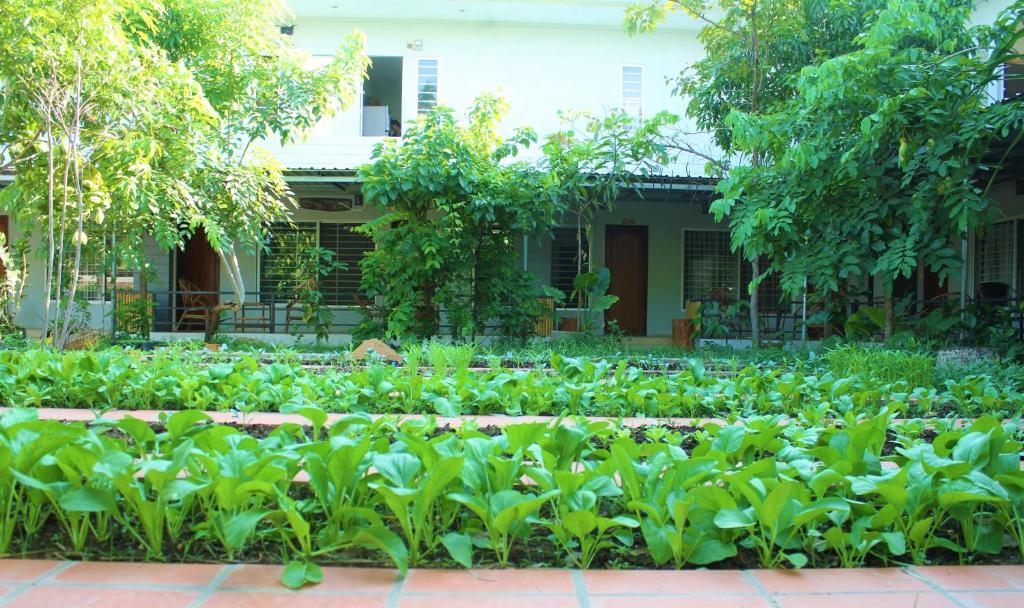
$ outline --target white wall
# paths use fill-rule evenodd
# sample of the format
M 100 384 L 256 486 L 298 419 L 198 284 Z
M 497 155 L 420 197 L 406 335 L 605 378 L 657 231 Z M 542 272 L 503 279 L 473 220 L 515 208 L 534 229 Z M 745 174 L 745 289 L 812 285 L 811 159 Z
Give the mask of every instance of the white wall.
M 462 115 L 480 92 L 500 89 L 512 107 L 504 124 L 505 132 L 528 125 L 542 135 L 561 128 L 558 110 L 585 110 L 600 113 L 621 105 L 621 69 L 624 64 L 644 65 L 644 114 L 649 117 L 664 109 L 681 115 L 685 108 L 681 98 L 673 96 L 666 78 L 675 76 L 681 68 L 700 57 L 702 51 L 694 32 L 668 31 L 631 38 L 619 27 L 529 26 L 512 24 L 362 21 L 358 23 L 327 19 L 299 20 L 294 30 L 295 45 L 316 55 L 329 55 L 355 26 L 366 34 L 368 56 L 403 56 L 404 62 L 402 115 L 406 124 L 416 113 L 416 69 L 418 58 L 439 59 L 439 100 Z M 358 106 L 315 128 L 305 142 L 281 148 L 269 144 L 289 167 L 351 168 L 367 161 L 376 139 L 359 136 L 360 120 Z M 703 162 L 694 160 L 691 165 L 676 167 L 675 174 L 703 175 Z M 421 51 L 410 50 L 407 44 L 417 40 L 423 42 Z

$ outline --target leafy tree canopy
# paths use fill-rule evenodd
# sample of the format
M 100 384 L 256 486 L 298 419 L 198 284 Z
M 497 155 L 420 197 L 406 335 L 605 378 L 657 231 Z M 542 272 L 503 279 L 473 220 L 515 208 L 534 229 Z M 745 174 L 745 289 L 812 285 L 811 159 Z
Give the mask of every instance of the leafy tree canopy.
M 421 116 L 407 127 L 402 143 L 386 142 L 375 148 L 374 161 L 358 170 L 365 200 L 386 213 L 363 228 L 375 238 L 378 247 L 363 260 L 363 290 L 370 296 L 382 296 L 384 311 L 364 329 L 369 333 L 382 330 L 389 336 L 429 336 L 438 333 L 439 309 L 443 305 L 454 336 L 477 335 L 489 319 L 500 319 L 507 333 L 522 334 L 535 319 L 539 309 L 521 318 L 516 315 L 536 304 L 529 276 L 516 268 L 516 237 L 548 230 L 560 205 L 552 178 L 529 163 L 514 160 L 520 149 L 536 142 L 536 136 L 531 130 L 520 130 L 506 140 L 498 134 L 498 124 L 509 108 L 502 97 L 485 93 L 473 103 L 465 124 L 458 123 L 452 109 L 442 107 Z
M 849 278 L 879 277 L 889 294 L 895 276 L 909 276 L 921 260 L 943 278 L 962 264 L 955 243 L 967 231 L 982 226 L 996 212 L 983 184 L 982 158 L 994 137 L 1004 137 L 1024 124 L 1024 105 L 992 103 L 985 92 L 1001 64 L 1020 55 L 1012 48 L 1020 39 L 1021 2 L 1014 3 L 991 26 L 970 26 L 971 3 L 959 0 L 890 0 L 856 39 L 857 49 L 803 69 L 795 83 L 797 96 L 762 115 L 734 110 L 725 121 L 739 151 L 763 150 L 769 163 L 734 168 L 720 186 L 725 196 L 711 207 L 719 219 L 729 216 L 734 247 L 756 242 L 759 253 L 770 259 L 770 270 L 781 272 L 783 289 L 798 294 L 806 277 L 821 290 L 832 291 Z
M 164 247 L 178 247 L 200 226 L 228 263 L 239 300 L 243 291 L 233 245 L 257 246 L 266 222 L 285 216 L 290 195 L 275 161 L 255 144 L 268 136 L 290 141 L 321 119 L 354 100 L 360 76 L 366 64 L 361 33 L 350 34 L 328 66 L 311 68 L 309 56 L 294 49 L 277 27 L 285 19 L 284 4 L 276 0 L 217 1 L 211 0 L 27 0 L 5 4 L 0 20 L 0 164 L 16 173 L 15 183 L 4 191 L 0 202 L 28 226 L 50 226 L 59 235 L 78 214 L 67 207 L 81 193 L 83 212 L 82 233 L 100 243 L 116 233 L 124 256 L 140 257 L 142 238 L 151 234 Z

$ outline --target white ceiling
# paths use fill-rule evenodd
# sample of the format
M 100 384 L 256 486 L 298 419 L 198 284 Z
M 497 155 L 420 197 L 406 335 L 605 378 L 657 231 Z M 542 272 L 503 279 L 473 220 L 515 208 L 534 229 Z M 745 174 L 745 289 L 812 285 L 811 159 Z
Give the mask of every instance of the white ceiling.
M 638 0 L 286 0 L 298 18 L 308 17 L 333 18 L 355 21 L 364 20 L 403 20 L 458 21 L 489 23 L 551 24 L 608 27 L 621 27 L 625 8 Z M 663 27 L 667 29 L 697 30 L 699 26 L 697 21 L 677 13 L 672 15 Z

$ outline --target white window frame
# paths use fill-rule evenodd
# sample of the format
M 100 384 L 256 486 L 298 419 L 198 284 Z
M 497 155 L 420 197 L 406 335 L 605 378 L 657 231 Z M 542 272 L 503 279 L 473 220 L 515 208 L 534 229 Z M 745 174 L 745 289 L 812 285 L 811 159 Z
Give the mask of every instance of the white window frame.
M 420 83 L 421 71 L 423 62 L 433 61 L 436 70 L 435 79 L 434 105 L 432 110 L 440 106 L 441 74 L 441 62 L 439 58 L 433 57 L 415 57 L 416 63 L 416 67 L 414 85 L 413 107 L 414 111 L 413 115 L 418 116 L 425 113 L 420 111 Z
M 315 227 L 316 247 L 320 247 L 321 224 L 331 224 L 362 225 L 366 223 L 365 221 L 351 220 L 310 220 L 292 219 L 293 224 L 313 224 Z M 263 290 L 262 279 L 262 268 L 265 251 L 261 247 L 258 251 L 256 273 L 258 286 L 257 289 L 261 294 Z M 345 305 L 339 305 L 331 304 L 324 307 L 334 310 L 354 310 L 361 307 L 355 304 Z M 376 241 L 374 241 L 374 251 L 377 248 Z
M 619 72 L 620 100 L 620 106 L 626 113 L 631 115 L 636 120 L 638 124 L 643 121 L 645 114 L 645 98 L 646 70 L 644 64 L 621 64 Z M 627 69 L 638 69 L 640 78 L 639 89 L 639 101 L 631 99 L 627 102 L 626 81 L 626 73 Z
M 1020 224 L 1024 224 L 1024 214 L 1005 217 L 993 222 L 992 225 L 1007 222 L 1011 224 L 1010 231 L 1012 240 L 1010 277 L 1011 297 L 1021 297 L 1021 290 L 1024 285 L 1020 284 L 1021 269 L 1019 265 L 1020 259 L 1020 248 L 1024 245 L 1018 237 L 1020 229 Z M 971 256 L 963 272 L 969 272 L 970 281 L 968 287 L 973 298 L 977 297 L 980 280 L 979 272 L 980 258 L 980 236 L 974 232 L 971 236 L 971 244 L 970 248 Z

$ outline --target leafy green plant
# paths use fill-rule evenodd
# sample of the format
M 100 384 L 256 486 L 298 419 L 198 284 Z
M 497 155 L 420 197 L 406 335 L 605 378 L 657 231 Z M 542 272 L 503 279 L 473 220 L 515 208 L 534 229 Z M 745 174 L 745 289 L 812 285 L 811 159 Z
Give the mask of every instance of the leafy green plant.
M 860 346 L 851 344 L 837 347 L 826 352 L 824 358 L 835 377 L 847 377 L 859 374 L 875 379 L 883 383 L 893 384 L 901 382 L 911 389 L 919 387 L 932 387 L 935 364 L 935 358 L 929 355 L 904 351 Z
M 580 326 L 580 330 L 586 332 L 594 332 L 603 320 L 602 314 L 618 301 L 618 296 L 606 294 L 611 281 L 611 273 L 606 267 L 600 267 L 595 270 L 577 275 L 573 281 L 573 291 L 570 298 L 579 298 L 584 303 Z
M 303 321 L 308 329 L 314 331 L 318 344 L 328 341 L 334 318 L 332 309 L 324 304 L 324 296 L 320 289 L 320 282 L 333 272 L 347 269 L 347 265 L 334 259 L 335 252 L 321 247 L 309 247 L 299 252 L 294 279 L 295 290 L 294 301 L 302 306 Z

